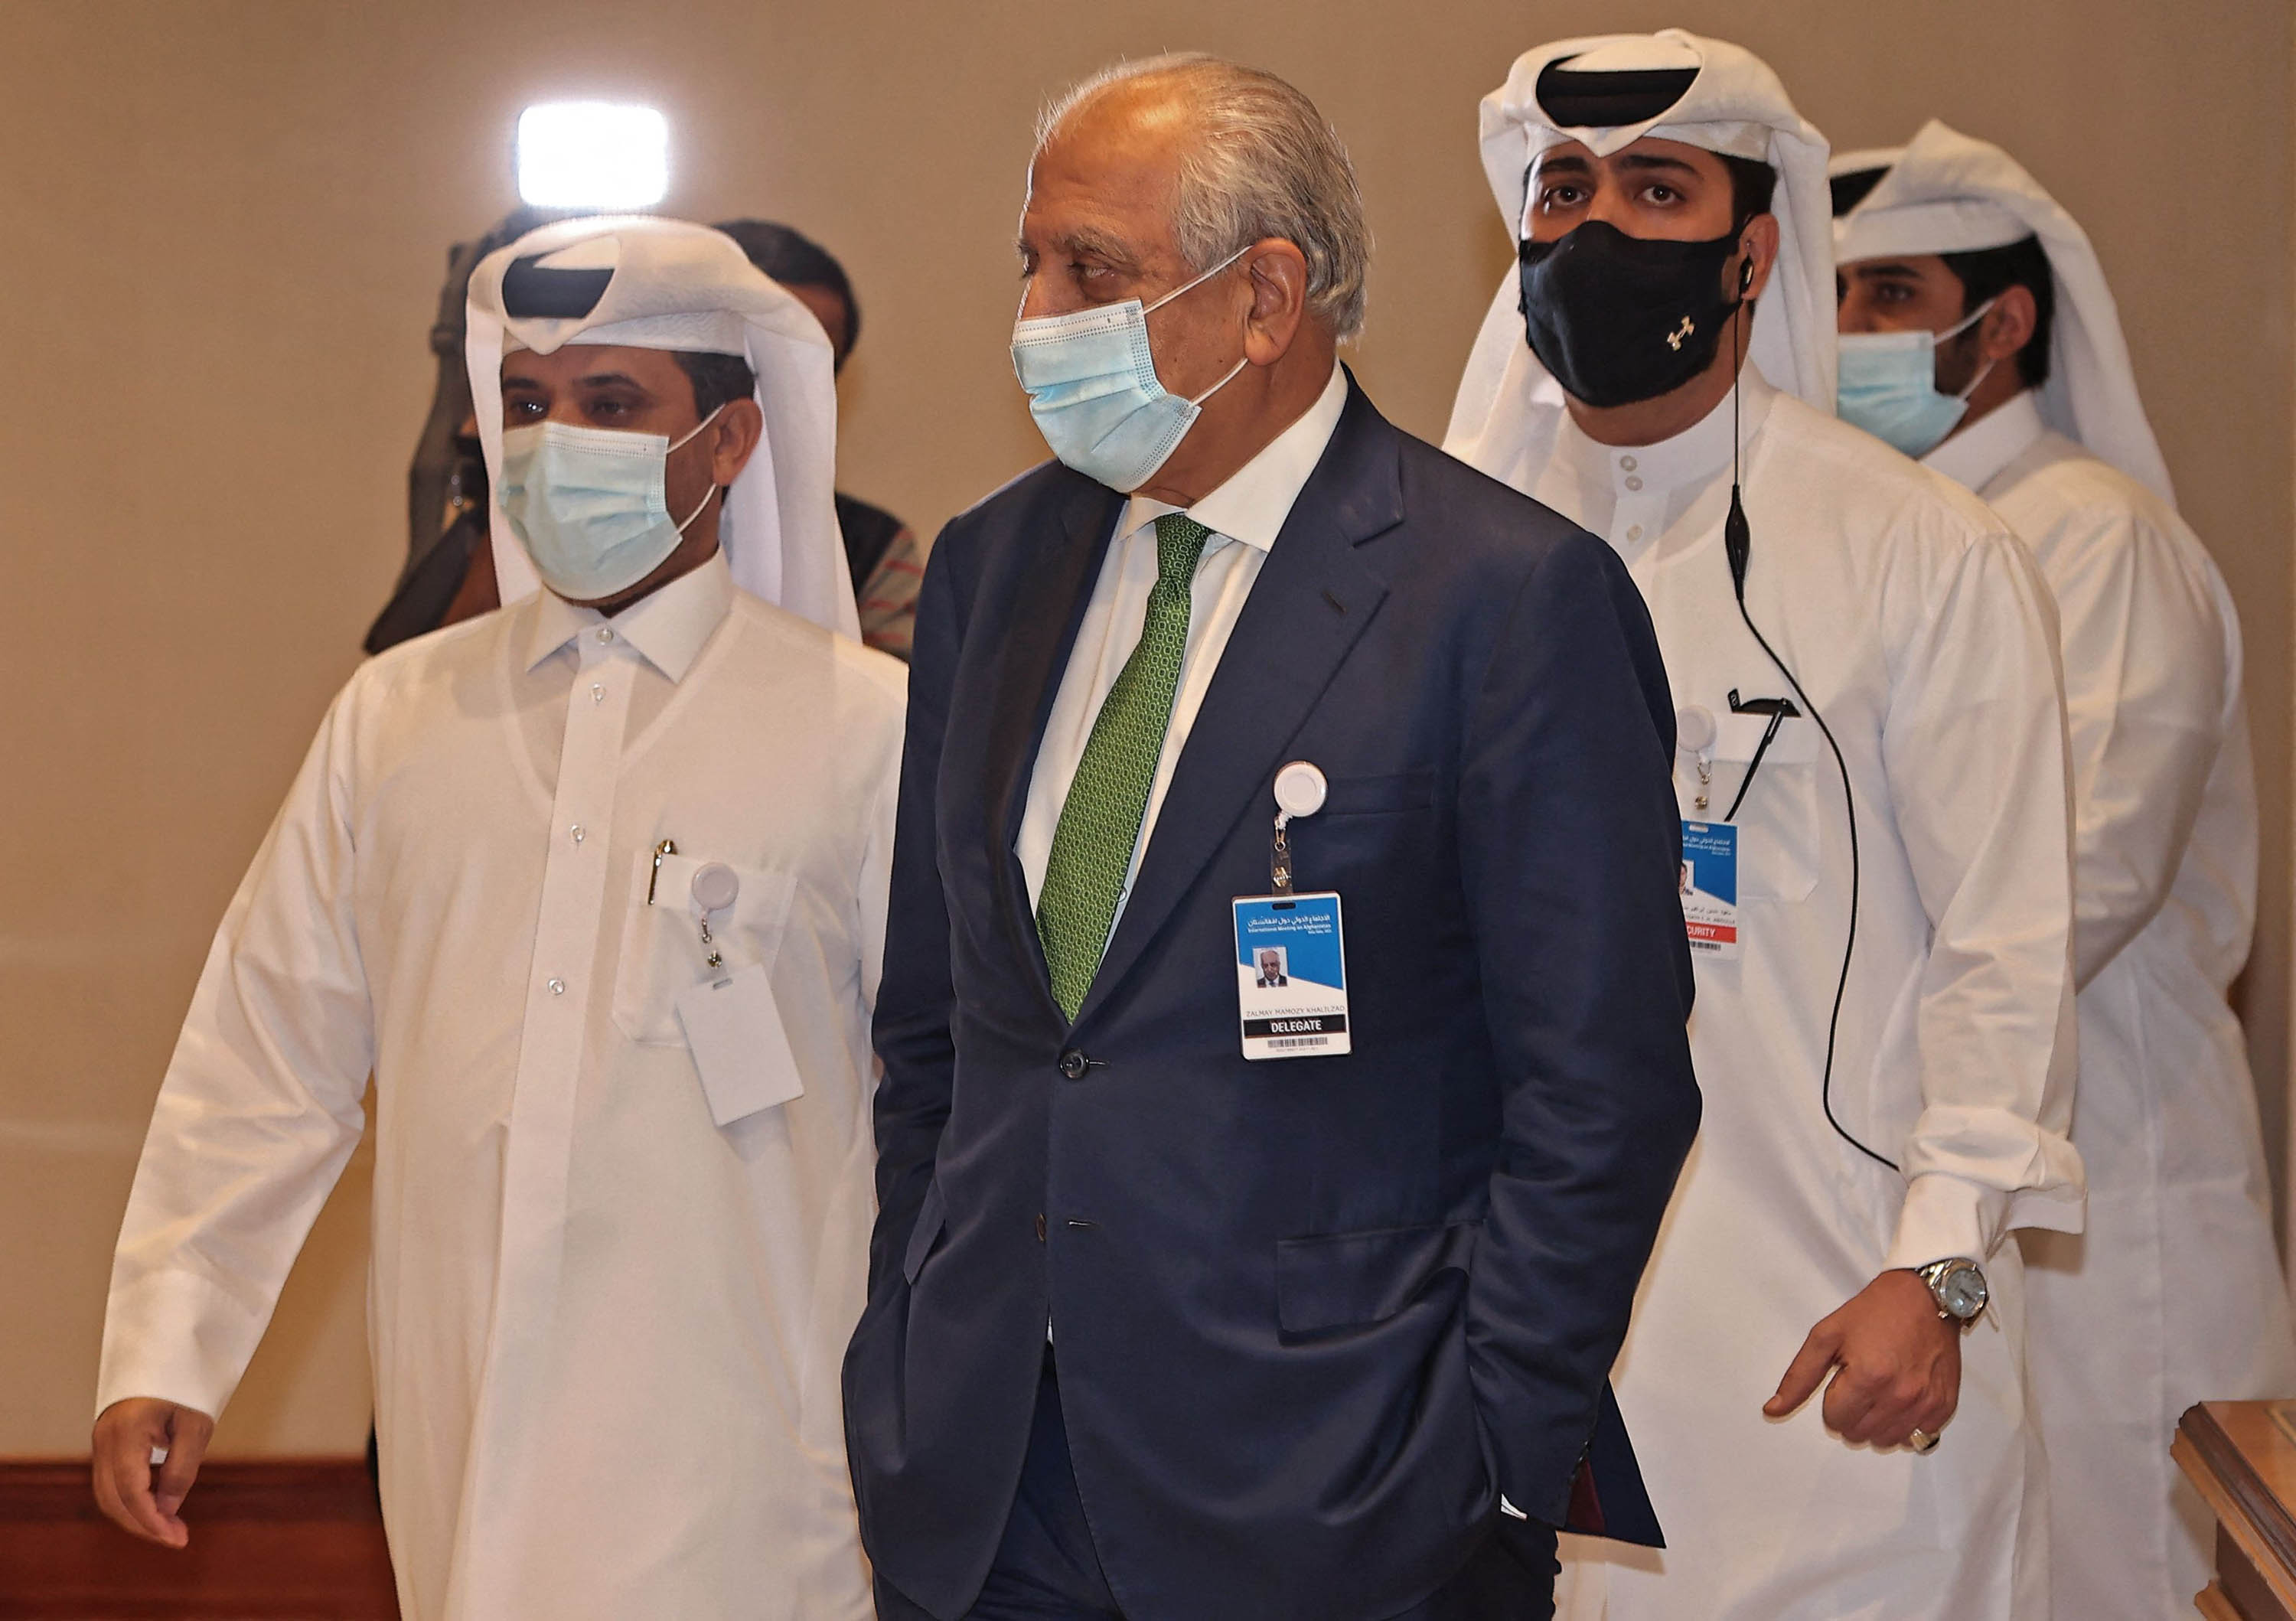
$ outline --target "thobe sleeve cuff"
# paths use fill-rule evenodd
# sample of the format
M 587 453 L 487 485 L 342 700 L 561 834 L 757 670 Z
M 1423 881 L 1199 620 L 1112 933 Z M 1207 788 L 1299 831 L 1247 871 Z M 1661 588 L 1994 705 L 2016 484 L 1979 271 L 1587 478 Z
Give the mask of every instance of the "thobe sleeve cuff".
M 99 1413 L 119 1400 L 139 1396 L 163 1399 L 219 1418 L 267 1325 L 267 1314 L 257 1315 L 240 1299 L 201 1276 L 183 1270 L 155 1272 L 114 1288 L 107 1308 L 95 1411 Z
M 1999 1190 L 1982 1186 L 1950 1174 L 1934 1172 L 1915 1175 L 1908 1183 L 1896 1232 L 1884 1264 L 1884 1270 L 1916 1267 L 1952 1257 L 1981 1261 L 1991 1255 L 2005 1229 L 2011 1197 Z

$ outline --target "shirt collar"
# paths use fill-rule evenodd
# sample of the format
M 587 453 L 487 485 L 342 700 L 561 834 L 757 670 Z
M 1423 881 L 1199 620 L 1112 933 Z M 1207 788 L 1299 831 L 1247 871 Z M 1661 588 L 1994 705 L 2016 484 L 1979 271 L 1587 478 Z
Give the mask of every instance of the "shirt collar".
M 1757 434 L 1777 392 L 1750 362 L 1741 372 L 1734 401 L 1727 394 L 1703 419 L 1673 437 L 1645 446 L 1604 445 L 1587 436 L 1565 411 L 1557 430 L 1555 453 L 1586 486 L 1610 488 L 1615 500 L 1661 494 L 1689 485 L 1702 484 L 1731 467 L 1734 410 L 1742 450 Z
M 1980 490 L 2028 449 L 2047 430 L 2035 392 L 2030 388 L 1951 436 L 1922 459 L 1923 463 L 1972 492 Z
M 1311 407 L 1219 487 L 1185 511 L 1215 534 L 1266 553 L 1271 549 L 1298 497 L 1330 442 L 1345 407 L 1348 391 L 1345 372 L 1336 361 L 1325 387 Z M 1120 540 L 1165 514 L 1185 510 L 1136 493 L 1128 503 L 1117 530 Z
M 674 683 L 682 681 L 730 610 L 734 591 L 729 567 L 722 548 L 703 563 L 609 618 L 596 610 L 570 602 L 545 588 L 536 594 L 525 667 L 529 671 L 590 627 L 607 624 Z

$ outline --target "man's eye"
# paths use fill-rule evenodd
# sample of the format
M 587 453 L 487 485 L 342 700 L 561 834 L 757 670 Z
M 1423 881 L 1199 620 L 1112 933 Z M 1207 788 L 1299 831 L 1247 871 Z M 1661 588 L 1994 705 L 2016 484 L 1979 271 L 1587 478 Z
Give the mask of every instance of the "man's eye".
M 1578 186 L 1570 184 L 1559 184 L 1544 190 L 1541 196 L 1541 206 L 1546 208 L 1575 206 L 1585 200 L 1585 194 Z
M 1649 201 L 1662 205 L 1679 201 L 1681 194 L 1670 186 L 1661 184 L 1655 184 L 1648 188 L 1645 194 Z
M 1876 288 L 1876 300 L 1882 304 L 1909 302 L 1913 290 L 1901 284 L 1882 283 Z

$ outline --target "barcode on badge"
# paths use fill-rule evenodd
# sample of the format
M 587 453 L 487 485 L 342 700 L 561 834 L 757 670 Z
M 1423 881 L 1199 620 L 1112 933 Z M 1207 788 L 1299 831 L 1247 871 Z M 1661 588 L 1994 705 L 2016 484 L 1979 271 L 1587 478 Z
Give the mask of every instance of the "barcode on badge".
M 1327 1046 L 1331 1044 L 1331 1037 L 1321 1035 L 1268 1038 L 1267 1044 L 1272 1049 L 1294 1049 Z

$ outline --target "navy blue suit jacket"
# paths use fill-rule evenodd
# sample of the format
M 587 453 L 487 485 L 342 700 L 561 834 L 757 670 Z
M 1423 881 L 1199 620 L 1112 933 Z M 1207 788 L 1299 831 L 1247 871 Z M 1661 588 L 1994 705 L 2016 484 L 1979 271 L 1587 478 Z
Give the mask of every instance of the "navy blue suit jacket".
M 1693 986 L 1678 902 L 1672 705 L 1645 606 L 1610 548 L 1545 509 L 1391 427 L 1353 387 L 1341 422 L 1259 575 L 1182 752 L 1119 924 L 1073 1027 L 1054 1002 L 1015 844 L 1040 736 L 1123 498 L 1056 463 L 1037 468 L 948 524 L 933 552 L 919 608 L 884 976 L 877 1006 L 879 1196 L 869 1300 L 844 1369 L 848 1440 L 865 1543 L 880 1576 L 939 1617 L 961 1614 L 990 1567 L 1017 1482 L 1051 1321 L 1076 1478 L 1112 1591 L 1139 1621 L 1341 1621 L 1394 1615 L 1440 1584 L 1493 1527 L 1497 1494 L 1550 1524 L 1596 1514 L 1614 1535 L 1657 1535 L 1605 1379 L 1700 1109 L 1685 1030 Z M 1257 1062 L 1241 1057 L 1232 898 L 1267 891 L 1275 771 L 1294 757 L 1324 771 L 1327 804 L 1292 829 L 1298 888 L 1342 895 L 1352 1053 Z

